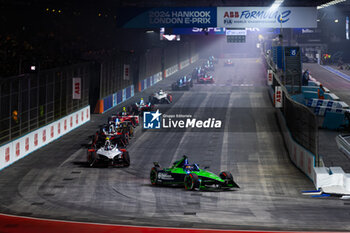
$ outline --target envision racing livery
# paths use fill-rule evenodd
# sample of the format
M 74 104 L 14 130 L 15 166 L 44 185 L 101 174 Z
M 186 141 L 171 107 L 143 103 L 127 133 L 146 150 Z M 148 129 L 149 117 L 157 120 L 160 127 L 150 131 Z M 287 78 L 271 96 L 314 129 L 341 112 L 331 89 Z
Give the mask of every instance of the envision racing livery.
M 151 170 L 150 175 L 150 180 L 152 185 L 176 186 L 174 185 L 184 186 L 188 190 L 203 190 L 213 188 L 223 189 L 240 188 L 234 181 L 231 173 L 227 171 L 223 171 L 218 175 L 203 169 L 199 168 L 198 164 L 189 164 L 187 156 L 183 156 L 183 158 L 175 162 L 172 167 L 165 168 L 161 168 L 158 162 L 154 162 L 154 166 Z

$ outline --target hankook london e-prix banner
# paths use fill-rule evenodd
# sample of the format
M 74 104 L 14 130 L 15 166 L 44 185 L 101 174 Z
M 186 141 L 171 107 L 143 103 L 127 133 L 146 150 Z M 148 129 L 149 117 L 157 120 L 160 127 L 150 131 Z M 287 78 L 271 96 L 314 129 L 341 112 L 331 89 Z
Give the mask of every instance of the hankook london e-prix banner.
M 199 28 L 211 28 L 215 27 L 228 28 L 312 28 L 317 28 L 317 11 L 316 7 L 280 7 L 273 10 L 269 7 L 196 7 L 192 8 L 188 7 L 170 7 L 168 8 L 121 8 L 118 14 L 119 16 L 117 20 L 118 25 L 124 28 L 190 28 L 194 27 Z

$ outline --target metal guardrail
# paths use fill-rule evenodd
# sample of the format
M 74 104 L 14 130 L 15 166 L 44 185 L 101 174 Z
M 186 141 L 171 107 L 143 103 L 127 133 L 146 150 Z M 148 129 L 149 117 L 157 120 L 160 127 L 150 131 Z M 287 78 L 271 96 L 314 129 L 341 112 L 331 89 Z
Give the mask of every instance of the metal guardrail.
M 338 135 L 335 139 L 339 150 L 341 151 L 350 158 L 350 135 Z

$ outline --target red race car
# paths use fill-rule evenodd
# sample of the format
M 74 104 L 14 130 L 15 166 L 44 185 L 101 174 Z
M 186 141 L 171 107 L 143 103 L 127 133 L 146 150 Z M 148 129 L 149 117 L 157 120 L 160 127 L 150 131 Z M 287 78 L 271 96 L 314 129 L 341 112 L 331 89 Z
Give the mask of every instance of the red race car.
M 139 125 L 139 116 L 134 114 L 130 112 L 127 112 L 125 107 L 123 107 L 123 111 L 118 113 L 114 115 L 111 115 L 108 119 L 108 123 L 112 121 L 112 122 L 116 122 L 117 117 L 118 118 L 118 122 L 122 123 L 123 122 L 129 122 L 131 123 L 133 127 L 135 127 Z
M 204 84 L 210 83 L 214 83 L 214 77 L 213 79 L 212 75 L 204 74 L 206 75 L 202 75 L 197 78 L 197 83 Z
M 155 106 L 150 102 L 149 103 L 145 103 L 142 97 L 141 100 L 139 103 L 132 104 L 130 107 L 130 111 L 128 111 L 134 114 L 132 115 L 137 115 L 142 116 L 144 111 L 154 111 Z

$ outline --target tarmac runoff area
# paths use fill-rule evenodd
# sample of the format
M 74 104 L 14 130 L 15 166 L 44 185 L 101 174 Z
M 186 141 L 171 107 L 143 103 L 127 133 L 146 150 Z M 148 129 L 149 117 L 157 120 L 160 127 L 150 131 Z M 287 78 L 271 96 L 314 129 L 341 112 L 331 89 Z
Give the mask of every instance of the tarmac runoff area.
M 314 189 L 312 182 L 299 170 L 289 160 L 275 116 L 275 112 L 268 95 L 265 71 L 259 59 L 233 59 L 234 67 L 224 67 L 224 59 L 220 60 L 214 71 L 215 84 L 195 84 L 192 90 L 187 92 L 173 92 L 174 102 L 169 106 L 161 106 L 160 111 L 166 110 L 166 114 L 188 114 L 201 119 L 215 118 L 223 120 L 223 129 L 202 130 L 194 129 L 142 130 L 140 125 L 128 149 L 131 159 L 130 168 L 90 168 L 85 166 L 86 150 L 80 146 L 88 142 L 87 137 L 95 132 L 100 124 L 106 122 L 108 115 L 118 110 L 112 110 L 103 115 L 93 115 L 90 122 L 56 141 L 26 157 L 0 172 L 0 212 L 22 216 L 73 221 L 144 226 L 249 230 L 336 231 L 350 231 L 350 202 L 336 197 L 327 197 L 316 198 L 302 195 L 301 191 Z M 195 162 L 215 173 L 225 170 L 230 171 L 241 188 L 234 191 L 187 191 L 182 188 L 150 186 L 149 173 L 154 161 L 158 161 L 162 166 L 168 166 L 174 161 L 180 158 L 184 153 L 189 157 L 190 162 Z M 126 103 L 136 102 L 142 97 L 146 99 L 153 92 L 161 88 L 165 90 L 170 89 L 170 84 L 181 75 L 191 73 L 193 65 L 137 95 Z

